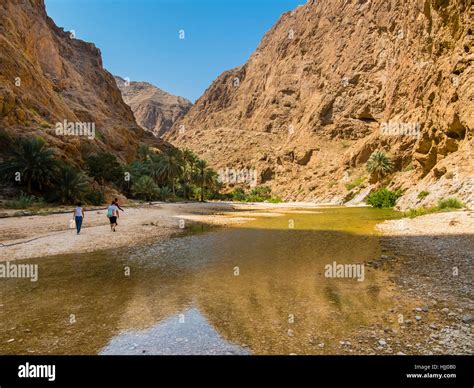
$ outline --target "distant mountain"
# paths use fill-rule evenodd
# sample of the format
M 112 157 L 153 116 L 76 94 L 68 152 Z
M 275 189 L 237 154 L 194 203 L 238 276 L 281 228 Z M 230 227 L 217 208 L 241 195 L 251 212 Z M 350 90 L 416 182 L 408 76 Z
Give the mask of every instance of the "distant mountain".
M 151 84 L 146 82 L 127 81 L 120 77 L 116 76 L 115 78 L 124 100 L 131 108 L 139 125 L 143 128 L 154 133 L 155 135 L 160 137 L 168 131 L 175 122 L 186 114 L 193 105 L 190 101 L 182 97 L 176 96 L 166 92 Z
M 66 32 L 57 26 L 47 14 L 43 0 L 9 0 L 0 2 L 0 129 L 13 138 L 29 134 L 42 136 L 57 149 L 63 158 L 80 164 L 83 149 L 100 150 L 113 153 L 124 161 L 132 160 L 135 156 L 138 145 L 149 136 L 135 121 L 132 111 L 124 102 L 113 76 L 103 68 L 100 50 L 93 44 L 82 41 L 72 32 Z M 95 135 L 92 140 L 84 136 L 59 135 L 55 130 L 56 125 L 66 123 L 75 126 L 84 124 L 95 126 Z

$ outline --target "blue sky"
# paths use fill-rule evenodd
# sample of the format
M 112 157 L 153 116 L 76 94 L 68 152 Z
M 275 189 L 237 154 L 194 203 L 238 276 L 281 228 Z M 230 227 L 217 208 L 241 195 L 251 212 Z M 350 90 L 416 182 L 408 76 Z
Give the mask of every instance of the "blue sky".
M 112 73 L 138 81 L 147 81 L 167 91 L 187 98 L 194 102 L 218 75 L 224 71 L 245 63 L 257 46 L 264 34 L 278 19 L 282 13 L 293 9 L 298 5 L 306 2 L 303 0 L 45 0 L 47 12 L 59 26 L 69 30 L 74 30 L 77 38 L 94 43 L 102 52 L 104 67 Z M 179 30 L 184 30 L 184 39 L 179 39 Z

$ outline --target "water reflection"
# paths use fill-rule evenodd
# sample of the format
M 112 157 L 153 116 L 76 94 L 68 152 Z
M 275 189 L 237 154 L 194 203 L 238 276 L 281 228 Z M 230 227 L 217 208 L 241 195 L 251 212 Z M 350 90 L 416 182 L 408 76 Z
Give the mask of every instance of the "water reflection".
M 150 328 L 142 331 L 127 331 L 113 338 L 107 346 L 99 352 L 100 354 L 123 355 L 135 355 L 139 354 L 160 355 L 240 355 L 251 354 L 246 348 L 229 343 L 222 338 L 214 328 L 196 308 L 191 308 L 176 316 L 170 317 Z
M 372 322 L 377 313 L 388 308 L 390 296 L 383 273 L 367 272 L 363 283 L 353 279 L 328 279 L 324 277 L 324 265 L 336 261 L 340 263 L 359 263 L 380 255 L 378 237 L 373 234 L 373 224 L 390 215 L 368 209 L 326 209 L 314 214 L 290 214 L 276 218 L 262 218 L 237 227 L 216 229 L 143 247 L 124 250 L 38 259 L 40 277 L 37 283 L 10 279 L 2 282 L 0 292 L 0 353 L 80 354 L 144 352 L 151 354 L 196 354 L 202 344 L 202 353 L 215 351 L 224 353 L 248 351 L 254 354 L 313 354 L 338 352 L 338 341 L 360 325 Z M 190 325 L 176 326 L 176 319 L 184 311 Z M 294 229 L 288 229 L 288 219 L 294 220 Z M 125 276 L 124 268 L 130 268 L 130 276 Z M 322 341 L 326 344 L 323 351 L 319 345 Z M 187 337 L 188 341 L 175 341 Z

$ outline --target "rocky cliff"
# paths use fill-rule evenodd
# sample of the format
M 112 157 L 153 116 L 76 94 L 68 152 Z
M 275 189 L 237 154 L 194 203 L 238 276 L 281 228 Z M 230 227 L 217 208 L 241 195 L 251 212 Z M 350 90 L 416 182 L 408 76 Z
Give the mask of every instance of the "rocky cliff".
M 95 45 L 76 38 L 73 33 L 63 31 L 46 15 L 44 0 L 3 0 L 0 4 L 0 127 L 15 137 L 31 133 L 42 136 L 59 149 L 62 156 L 75 162 L 80 161 L 82 149 L 100 149 L 114 153 L 124 161 L 132 158 L 140 141 L 145 133 L 136 123 L 131 109 L 124 103 L 120 92 L 112 75 L 103 68 L 100 50 Z M 77 130 L 84 124 L 89 128 L 94 127 L 94 136 L 87 136 Z M 58 123 L 64 131 L 56 131 Z
M 160 137 L 166 133 L 176 121 L 183 117 L 189 110 L 193 104 L 190 101 L 182 97 L 170 94 L 147 82 L 138 82 L 126 80 L 116 76 L 115 78 L 118 86 L 122 93 L 123 100 L 131 107 L 137 122 L 141 127 Z
M 176 145 L 192 148 L 219 169 L 228 168 L 234 172 L 253 168 L 257 173 L 259 183 L 271 186 L 274 192 L 286 199 L 338 203 L 362 196 L 381 184 L 371 182 L 366 171 L 366 162 L 374 150 L 381 150 L 391 157 L 395 167 L 385 183 L 391 188 L 406 191 L 399 203 L 401 208 L 431 203 L 442 197 L 454 195 L 473 205 L 474 201 L 473 127 L 474 123 L 473 31 L 474 9 L 467 0 L 331 0 L 327 1 L 311 1 L 291 12 L 285 13 L 264 37 L 260 45 L 245 65 L 223 73 L 165 137 Z M 423 198 L 417 198 L 421 191 L 430 192 Z

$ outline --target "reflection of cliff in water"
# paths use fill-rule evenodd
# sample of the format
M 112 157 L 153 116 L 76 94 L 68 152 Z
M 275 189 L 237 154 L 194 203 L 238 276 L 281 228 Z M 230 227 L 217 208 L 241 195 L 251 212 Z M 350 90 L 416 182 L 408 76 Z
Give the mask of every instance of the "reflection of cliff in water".
M 369 322 L 376 313 L 387 308 L 387 291 L 384 275 L 367 272 L 363 283 L 353 279 L 328 279 L 324 277 L 324 265 L 336 261 L 340 263 L 360 263 L 380 255 L 377 236 L 365 233 L 381 216 L 368 209 L 339 209 L 343 216 L 339 226 L 332 225 L 332 230 L 316 230 L 331 224 L 323 215 L 335 209 L 316 214 L 291 214 L 296 229 L 287 229 L 289 216 L 259 219 L 237 227 L 216 229 L 207 233 L 190 235 L 156 244 L 113 253 L 107 252 L 39 259 L 40 280 L 36 285 L 25 282 L 9 282 L 0 292 L 4 301 L 0 332 L 2 353 L 26 353 L 31 350 L 41 353 L 89 353 L 122 351 L 133 351 L 126 345 L 133 332 L 147 345 L 142 350 L 161 354 L 168 347 L 171 353 L 192 353 L 205 353 L 213 341 L 218 351 L 240 353 L 242 344 L 252 353 L 319 353 L 318 342 L 329 341 L 325 351 L 331 352 L 331 342 L 358 326 Z M 200 342 L 183 342 L 175 339 L 189 336 L 194 331 L 202 335 L 203 352 L 197 352 Z M 171 322 L 182 313 L 191 315 L 186 327 L 173 328 Z M 130 276 L 124 276 L 124 267 L 130 267 Z M 75 323 L 68 322 L 72 313 L 75 317 Z M 239 275 L 235 277 L 235 267 L 239 268 Z M 165 341 L 167 331 L 173 334 Z M 14 342 L 5 344 L 13 336 Z M 352 233 L 343 231 L 346 226 Z

